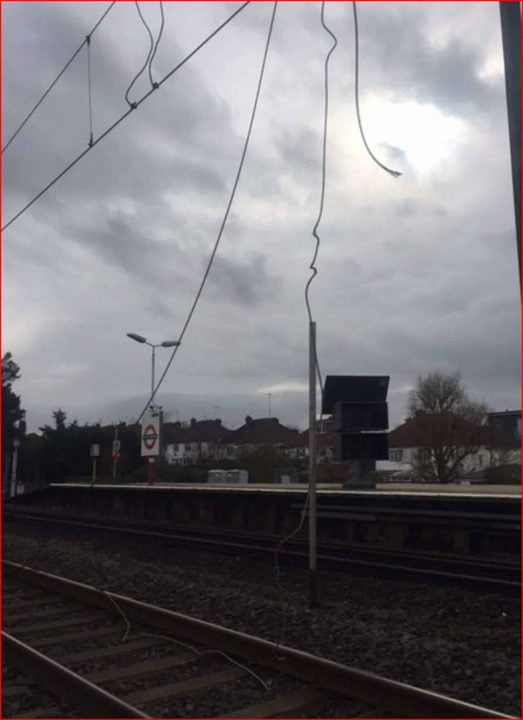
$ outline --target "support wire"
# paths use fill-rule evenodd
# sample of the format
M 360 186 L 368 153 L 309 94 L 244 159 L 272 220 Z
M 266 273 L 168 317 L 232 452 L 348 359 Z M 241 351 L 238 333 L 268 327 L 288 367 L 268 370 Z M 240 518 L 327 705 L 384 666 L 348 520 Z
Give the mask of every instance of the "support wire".
M 4 231 L 22 215 L 41 197 L 57 182 L 65 175 L 94 147 L 106 137 L 124 120 L 138 107 L 149 98 L 149 97 L 157 88 L 155 87 L 150 90 L 139 100 L 134 103 L 110 126 L 86 149 L 78 155 L 51 181 L 35 196 L 24 206 L 6 223 L 2 226 L 1 230 Z M 238 8 L 206 38 L 156 84 L 159 88 L 163 84 L 216 35 L 237 15 L 241 12 L 250 4 L 251 0 L 247 0 Z
M 59 73 L 25 118 L 2 148 L 2 154 L 6 150 L 34 113 L 53 88 L 64 73 L 68 68 L 87 42 L 97 29 L 108 14 L 115 4 L 115 0 L 109 6 L 97 22 L 66 64 Z

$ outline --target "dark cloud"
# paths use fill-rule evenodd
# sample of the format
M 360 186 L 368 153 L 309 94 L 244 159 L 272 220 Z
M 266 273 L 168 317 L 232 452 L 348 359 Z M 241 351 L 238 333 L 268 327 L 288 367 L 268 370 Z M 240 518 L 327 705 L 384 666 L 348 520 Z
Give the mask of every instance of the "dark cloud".
M 481 46 L 475 41 L 478 35 L 474 32 L 460 34 L 460 38 L 452 37 L 436 44 L 430 41 L 429 33 L 432 26 L 430 19 L 435 3 L 416 4 L 412 9 L 401 3 L 368 3 L 360 7 L 359 18 L 361 65 L 361 90 L 375 92 L 386 89 L 387 94 L 396 99 L 415 98 L 417 102 L 435 104 L 450 114 L 471 116 L 477 119 L 477 110 L 488 111 L 503 100 L 503 86 L 501 77 L 495 81 L 481 79 L 480 73 L 484 59 Z M 472 15 L 471 22 L 476 28 L 480 28 L 483 20 Z
M 256 254 L 245 260 L 219 255 L 215 258 L 209 278 L 209 283 L 213 290 L 213 296 L 218 299 L 249 306 L 264 304 L 268 297 L 274 298 L 280 287 L 280 279 L 268 273 L 266 257 L 260 254 Z

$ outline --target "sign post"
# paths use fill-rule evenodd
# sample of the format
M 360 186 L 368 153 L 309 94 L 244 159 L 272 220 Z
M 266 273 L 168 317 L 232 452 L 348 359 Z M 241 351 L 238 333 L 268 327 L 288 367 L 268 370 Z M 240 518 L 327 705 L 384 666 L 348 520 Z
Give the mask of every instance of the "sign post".
M 90 453 L 92 460 L 92 478 L 91 485 L 94 485 L 96 481 L 96 473 L 97 459 L 100 455 L 100 444 L 92 444 L 90 449 Z
M 152 486 L 156 479 L 156 474 L 155 459 L 159 454 L 160 448 L 161 412 L 160 408 L 152 407 L 144 414 L 141 427 L 142 433 L 141 452 L 141 456 L 147 458 L 147 483 Z
M 11 498 L 17 494 L 17 473 L 18 453 L 20 445 L 20 440 L 16 439 L 13 442 L 12 464 L 11 469 Z
M 121 444 L 118 438 L 118 429 L 115 425 L 115 433 L 113 442 L 112 447 L 112 451 L 113 465 L 112 474 L 113 480 L 116 479 L 118 458 L 120 457 L 120 450 Z

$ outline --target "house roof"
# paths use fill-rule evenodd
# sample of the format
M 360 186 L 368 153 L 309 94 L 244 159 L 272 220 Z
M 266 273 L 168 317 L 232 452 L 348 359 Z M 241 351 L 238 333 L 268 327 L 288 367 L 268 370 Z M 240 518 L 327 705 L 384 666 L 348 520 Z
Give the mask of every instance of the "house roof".
M 219 442 L 224 440 L 233 432 L 223 426 L 220 419 L 196 421 L 193 417 L 189 426 L 183 426 L 181 422 L 167 423 L 163 423 L 164 442 L 169 443 L 213 442 Z
M 225 441 L 229 444 L 241 445 L 242 444 L 266 444 L 289 445 L 299 438 L 300 434 L 298 430 L 291 429 L 279 423 L 278 418 L 262 418 L 254 419 L 248 415 L 245 420 L 245 424 L 228 435 Z
M 427 447 L 432 445 L 435 439 L 441 437 L 443 441 L 447 441 L 451 433 L 452 443 L 445 442 L 442 444 L 451 444 L 455 446 L 472 444 L 477 445 L 488 444 L 489 438 L 489 429 L 483 426 L 473 424 L 456 415 L 449 413 L 430 413 L 418 412 L 415 417 L 409 418 L 401 425 L 389 432 L 389 448 L 404 448 Z

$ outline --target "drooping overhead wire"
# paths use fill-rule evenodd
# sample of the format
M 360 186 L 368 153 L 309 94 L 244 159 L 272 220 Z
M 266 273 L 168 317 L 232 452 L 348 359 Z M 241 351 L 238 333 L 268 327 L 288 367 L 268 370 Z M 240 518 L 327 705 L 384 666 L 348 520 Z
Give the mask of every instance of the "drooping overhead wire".
M 247 0 L 238 8 L 181 61 L 164 76 L 161 80 L 156 83 L 156 87 L 149 90 L 141 99 L 137 101 L 127 110 L 110 126 L 94 140 L 93 144 L 79 154 L 56 176 L 36 195 L 24 206 L 6 223 L 2 226 L 1 230 L 3 231 L 16 221 L 23 214 L 54 185 L 74 167 L 87 153 L 104 139 L 157 89 L 167 81 L 174 74 L 205 45 L 241 12 L 250 4 L 251 0 Z
M 313 321 L 309 298 L 309 288 L 318 271 L 315 264 L 317 259 L 320 245 L 320 237 L 318 234 L 318 229 L 322 218 L 323 212 L 325 194 L 326 176 L 327 139 L 329 104 L 329 96 L 328 77 L 329 63 L 331 56 L 337 45 L 337 39 L 334 33 L 329 29 L 325 23 L 325 1 L 323 1 L 321 7 L 321 24 L 331 37 L 333 42 L 325 58 L 324 69 L 324 111 L 322 141 L 322 165 L 321 178 L 320 205 L 317 219 L 312 231 L 312 234 L 316 241 L 313 257 L 309 267 L 312 273 L 307 282 L 305 288 L 305 300 L 309 321 Z M 316 352 L 316 366 L 321 392 L 323 398 L 323 385 L 321 373 Z
M 391 169 L 378 160 L 371 150 L 367 142 L 363 128 L 360 111 L 359 100 L 359 36 L 356 1 L 354 0 L 352 4 L 353 8 L 355 40 L 355 100 L 357 119 L 360 132 L 364 145 L 368 153 L 375 163 L 385 171 L 394 177 L 399 177 L 402 173 L 398 171 Z
M 157 39 L 152 53 L 149 61 L 148 68 L 149 76 L 152 88 L 156 85 L 152 75 L 152 63 L 156 54 L 160 40 L 162 36 L 165 22 L 163 4 L 162 0 L 160 0 L 159 5 L 160 6 L 161 22 L 159 31 Z
M 83 41 L 62 69 L 55 78 L 51 84 L 43 94 L 9 139 L 2 148 L 2 154 L 9 146 L 50 92 L 80 52 L 84 46 L 89 44 L 90 39 L 115 4 L 116 0 L 114 0 L 108 7 Z
M 181 343 L 190 323 L 204 288 L 224 231 L 236 193 L 248 148 L 255 118 L 262 86 L 268 53 L 272 35 L 278 2 L 274 2 L 257 85 L 256 91 L 244 144 L 242 151 L 238 168 L 223 218 L 205 271 L 183 327 L 178 339 Z M 153 401 L 175 357 L 180 345 L 176 345 L 173 349 L 171 356 L 161 376 L 138 418 L 135 423 L 139 423 L 145 412 Z
M 137 80 L 148 66 L 154 49 L 154 39 L 150 28 L 141 11 L 138 1 L 135 1 L 135 6 L 139 16 L 148 33 L 150 46 L 145 62 L 138 72 L 131 81 L 125 93 L 125 99 L 132 108 L 134 104 L 129 99 L 129 93 Z

